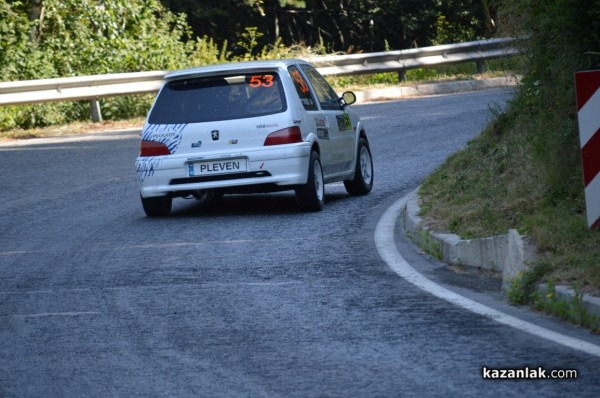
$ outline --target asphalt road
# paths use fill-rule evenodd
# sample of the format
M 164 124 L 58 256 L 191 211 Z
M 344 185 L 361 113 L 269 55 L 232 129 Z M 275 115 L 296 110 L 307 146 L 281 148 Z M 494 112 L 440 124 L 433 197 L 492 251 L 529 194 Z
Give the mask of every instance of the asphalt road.
M 138 150 L 135 132 L 96 134 L 81 140 L 42 141 L 32 145 L 0 146 L 0 397 L 148 397 L 152 396 L 239 397 L 559 396 L 600 397 L 600 359 L 544 340 L 467 311 L 420 290 L 394 274 L 377 253 L 373 234 L 379 217 L 394 200 L 412 190 L 451 153 L 461 148 L 487 124 L 489 104 L 504 102 L 512 93 L 506 89 L 478 92 L 354 106 L 367 124 L 375 165 L 375 188 L 367 197 L 349 197 L 341 184 L 326 186 L 327 203 L 322 213 L 300 213 L 291 193 L 226 197 L 221 203 L 205 209 L 193 201 L 176 200 L 170 218 L 146 219 L 139 201 L 133 162 Z M 492 368 L 577 369 L 577 380 L 482 380 L 482 367 Z M 399 248 L 433 274 L 446 274 L 399 236 Z

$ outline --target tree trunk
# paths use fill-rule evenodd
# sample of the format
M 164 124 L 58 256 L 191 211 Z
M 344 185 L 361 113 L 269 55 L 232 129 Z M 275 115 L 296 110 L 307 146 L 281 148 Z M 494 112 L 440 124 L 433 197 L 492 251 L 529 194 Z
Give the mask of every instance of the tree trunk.
M 485 19 L 486 35 L 491 36 L 495 33 L 495 29 L 496 27 L 494 19 L 493 19 L 488 0 L 483 0 L 483 7 L 484 15 Z
M 30 22 L 40 21 L 32 27 L 30 33 L 29 40 L 33 42 L 35 41 L 39 41 L 41 33 L 44 13 L 43 0 L 27 0 L 30 7 L 29 18 Z

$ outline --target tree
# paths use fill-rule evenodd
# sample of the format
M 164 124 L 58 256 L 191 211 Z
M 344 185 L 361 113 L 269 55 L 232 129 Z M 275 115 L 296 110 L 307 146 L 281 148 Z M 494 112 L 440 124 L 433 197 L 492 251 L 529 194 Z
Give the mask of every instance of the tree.
M 220 42 L 225 41 L 236 42 L 247 27 L 252 27 L 264 35 L 258 46 L 270 44 L 280 39 L 287 45 L 299 43 L 314 46 L 324 43 L 329 51 L 381 51 L 389 47 L 397 49 L 424 46 L 443 41 L 462 41 L 491 36 L 494 32 L 493 16 L 495 11 L 489 7 L 487 1 L 469 0 L 363 0 L 163 0 L 163 4 L 173 11 L 186 13 L 194 35 L 211 37 Z
M 123 72 L 177 69 L 208 62 L 214 63 L 222 60 L 220 53 L 211 39 L 191 39 L 191 32 L 184 16 L 175 14 L 168 10 L 157 0 L 30 0 L 26 1 L 0 0 L 0 81 L 23 80 Z M 0 108 L 0 128 L 41 126 L 89 117 L 88 103 L 61 102 L 36 106 L 12 108 Z M 104 100 L 103 112 L 106 119 L 146 114 L 149 103 L 149 98 L 125 97 Z
M 31 31 L 29 37 L 30 41 L 37 41 L 41 28 L 43 24 L 43 16 L 44 10 L 42 0 L 29 0 L 28 2 L 29 12 L 28 19 L 30 23 L 32 23 Z

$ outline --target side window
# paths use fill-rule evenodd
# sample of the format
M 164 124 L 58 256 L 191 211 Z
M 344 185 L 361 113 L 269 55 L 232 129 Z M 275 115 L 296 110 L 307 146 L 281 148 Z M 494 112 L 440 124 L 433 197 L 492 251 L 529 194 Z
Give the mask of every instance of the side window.
M 307 76 L 315 91 L 323 110 L 341 110 L 342 108 L 337 95 L 326 80 L 310 65 L 304 64 L 300 66 Z
M 297 92 L 304 107 L 308 111 L 313 111 L 318 109 L 315 101 L 307 83 L 303 76 L 295 66 L 290 66 L 288 69 L 289 72 Z

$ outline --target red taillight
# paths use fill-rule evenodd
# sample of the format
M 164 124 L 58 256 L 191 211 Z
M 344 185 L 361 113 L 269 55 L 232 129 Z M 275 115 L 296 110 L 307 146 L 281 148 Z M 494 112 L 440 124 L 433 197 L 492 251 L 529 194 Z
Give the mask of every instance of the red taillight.
M 276 131 L 268 135 L 264 143 L 264 146 L 297 143 L 302 142 L 302 136 L 300 128 L 297 126 L 293 126 L 280 130 Z
M 140 157 L 149 156 L 153 156 L 170 155 L 171 153 L 167 146 L 164 144 L 159 142 L 153 141 L 142 140 L 140 148 Z

